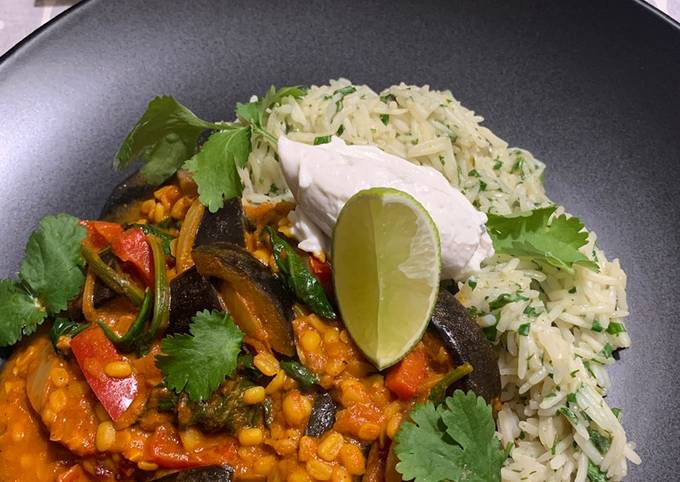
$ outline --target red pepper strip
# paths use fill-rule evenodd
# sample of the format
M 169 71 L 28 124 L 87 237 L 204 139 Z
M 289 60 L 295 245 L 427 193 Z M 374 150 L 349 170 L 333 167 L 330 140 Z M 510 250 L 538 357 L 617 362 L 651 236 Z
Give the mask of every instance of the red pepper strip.
M 145 445 L 144 459 L 157 464 L 160 468 L 173 469 L 186 469 L 196 467 L 232 463 L 236 457 L 236 440 L 230 437 L 222 439 L 215 445 L 206 447 L 199 452 L 188 452 L 184 447 L 175 428 L 165 425 L 160 425 L 155 431 Z
M 79 223 L 87 229 L 87 237 L 85 242 L 96 250 L 98 251 L 108 246 L 111 242 L 114 239 L 124 232 L 121 225 L 116 223 L 100 221 L 83 220 Z
M 145 459 L 156 464 L 162 468 L 175 469 L 184 469 L 194 467 L 200 465 L 196 460 L 192 460 L 189 454 L 184 448 L 178 434 L 173 430 L 165 426 L 158 427 L 145 445 Z
M 423 351 L 417 350 L 410 353 L 401 361 L 397 365 L 390 369 L 385 381 L 385 386 L 393 392 L 400 400 L 409 400 L 413 398 L 421 384 L 425 379 L 427 367 L 427 357 Z
M 330 263 L 319 261 L 315 256 L 309 256 L 309 266 L 312 273 L 319 281 L 327 296 L 332 298 L 334 294 L 332 278 L 332 271 Z
M 71 350 L 93 392 L 113 421 L 117 421 L 128 409 L 139 392 L 139 383 L 134 374 L 124 378 L 115 378 L 107 376 L 104 369 L 108 363 L 127 360 L 118 353 L 114 346 L 98 325 L 93 325 L 71 340 Z
M 136 273 L 147 286 L 152 286 L 154 281 L 154 274 L 151 249 L 144 233 L 140 228 L 132 228 L 125 231 L 115 238 L 111 243 L 111 247 L 112 251 L 121 261 L 129 263 L 134 269 Z

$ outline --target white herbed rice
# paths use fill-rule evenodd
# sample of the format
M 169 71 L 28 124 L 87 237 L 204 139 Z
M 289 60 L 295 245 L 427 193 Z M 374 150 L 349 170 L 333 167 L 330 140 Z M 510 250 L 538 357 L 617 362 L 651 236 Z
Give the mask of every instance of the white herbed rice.
M 605 368 L 614 361 L 610 351 L 631 345 L 626 331 L 615 333 L 628 313 L 626 298 L 626 276 L 617 260 L 609 261 L 596 245 L 596 234 L 589 232 L 589 243 L 580 250 L 600 265 L 599 273 L 576 265 L 574 275 L 527 260 L 499 255 L 485 261 L 481 272 L 459 284 L 458 300 L 478 313 L 477 322 L 489 332 L 495 325 L 504 405 L 497 418 L 497 432 L 504 446 L 512 446 L 510 458 L 501 471 L 503 481 L 586 481 L 589 462 L 598 466 L 612 480 L 619 481 L 627 475 L 627 461 L 641 462 L 616 415 L 603 398 L 611 384 Z M 351 144 L 372 144 L 411 161 L 436 168 L 481 211 L 506 215 L 550 204 L 541 180 L 545 166 L 527 151 L 510 147 L 480 123 L 484 119 L 461 105 L 449 91 L 433 91 L 427 86 L 394 85 L 378 94 L 366 86 L 354 86 L 342 78 L 324 86 L 314 86 L 300 99 L 286 98 L 268 117 L 266 128 L 276 136 L 283 134 L 294 140 L 311 143 L 318 137 L 338 135 Z M 267 142 L 255 139 L 247 168 L 241 172 L 247 198 L 255 202 L 289 197 L 274 150 Z M 503 294 L 515 300 L 502 307 L 496 320 L 488 304 Z M 609 448 L 602 446 L 601 440 L 609 441 Z

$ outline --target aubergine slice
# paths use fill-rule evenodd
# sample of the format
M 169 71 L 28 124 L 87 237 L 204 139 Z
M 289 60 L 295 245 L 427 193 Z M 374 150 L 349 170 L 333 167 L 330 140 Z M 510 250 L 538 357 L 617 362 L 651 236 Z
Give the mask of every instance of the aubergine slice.
M 336 417 L 337 406 L 329 392 L 324 391 L 316 394 L 312 411 L 306 428 L 305 435 L 316 437 L 320 437 L 333 427 Z
M 501 392 L 501 383 L 497 357 L 490 342 L 485 338 L 481 329 L 469 316 L 464 306 L 448 291 L 441 290 L 428 328 L 438 337 L 457 363 L 469 362 L 473 367 L 473 372 L 456 383 L 452 388 L 459 388 L 466 391 L 471 390 L 483 398 L 489 403 L 495 398 L 499 397 Z
M 140 218 L 139 208 L 142 201 L 149 198 L 158 187 L 149 184 L 141 173 L 137 171 L 115 186 L 105 203 L 100 213 L 100 219 L 108 221 L 123 223 L 130 222 Z
M 209 466 L 190 469 L 183 471 L 174 473 L 154 480 L 154 482 L 231 482 L 233 478 L 234 469 L 228 465 L 223 465 L 221 466 Z
M 225 202 L 224 206 L 213 214 L 206 209 L 197 232 L 194 244 L 195 247 L 212 244 L 220 242 L 226 242 L 237 245 L 241 247 L 245 247 L 245 226 L 242 202 L 240 198 L 233 198 Z
M 171 294 L 170 317 L 166 334 L 188 333 L 190 324 L 193 317 L 198 311 L 207 310 L 225 310 L 218 293 L 212 283 L 198 272 L 195 266 L 174 278 L 170 284 Z
M 274 351 L 292 358 L 296 353 L 291 322 L 293 318 L 293 300 L 278 277 L 268 268 L 240 246 L 228 243 L 216 243 L 197 247 L 192 254 L 198 272 L 204 276 L 221 280 L 217 287 L 229 312 L 243 331 L 256 340 L 269 345 Z

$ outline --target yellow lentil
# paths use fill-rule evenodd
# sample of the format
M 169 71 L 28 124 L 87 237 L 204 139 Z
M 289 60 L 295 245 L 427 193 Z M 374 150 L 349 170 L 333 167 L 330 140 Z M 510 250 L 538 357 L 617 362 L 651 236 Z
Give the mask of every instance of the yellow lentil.
M 309 460 L 316 454 L 317 446 L 316 441 L 312 437 L 308 436 L 303 436 L 300 440 L 299 444 L 298 457 L 298 461 L 305 462 Z
M 154 197 L 163 204 L 166 209 L 169 209 L 171 205 L 181 197 L 181 192 L 176 186 L 172 185 L 169 185 L 162 187 L 154 192 Z
M 166 210 L 162 203 L 157 203 L 155 206 L 152 216 L 150 216 L 155 223 L 159 223 L 163 221 L 166 217 Z
M 307 330 L 301 335 L 300 341 L 302 348 L 306 351 L 311 352 L 315 352 L 319 349 L 321 342 L 321 338 L 319 334 L 316 330 Z
M 326 481 L 330 480 L 333 472 L 333 466 L 325 462 L 321 461 L 317 459 L 311 459 L 306 464 L 307 473 L 312 477 L 317 480 Z
M 264 434 L 260 428 L 244 428 L 239 431 L 238 436 L 239 443 L 244 446 L 253 446 L 262 444 L 264 438 Z
M 129 362 L 125 361 L 117 361 L 115 362 L 111 362 L 106 365 L 104 369 L 105 374 L 111 377 L 116 378 L 124 378 L 130 376 L 132 372 L 132 368 Z
M 155 208 L 156 202 L 152 199 L 150 199 L 143 202 L 140 209 L 143 214 L 148 214 L 146 215 L 152 214 Z
M 317 450 L 317 454 L 323 459 L 330 462 L 336 459 L 344 443 L 343 436 L 337 432 L 331 431 L 325 436 L 319 444 Z
M 174 219 L 179 220 L 183 220 L 185 217 L 187 212 L 193 201 L 189 198 L 185 196 L 181 198 L 176 202 L 174 204 L 170 212 L 170 216 Z
M 365 471 L 365 458 L 360 448 L 354 444 L 346 443 L 342 448 L 340 452 L 340 461 L 347 470 L 350 475 L 362 475 Z
M 140 470 L 147 471 L 154 471 L 158 469 L 158 465 L 154 463 L 146 461 L 141 461 L 137 463 L 137 465 Z
M 311 402 L 297 390 L 289 392 L 285 397 L 282 406 L 284 416 L 288 425 L 299 428 L 305 423 L 310 414 L 312 409 Z
M 333 473 L 331 479 L 332 482 L 351 482 L 352 478 L 347 471 L 343 466 L 334 466 Z
M 367 441 L 373 441 L 377 439 L 380 435 L 381 429 L 380 425 L 373 423 L 368 422 L 364 424 L 359 428 L 358 435 L 360 439 Z
M 262 403 L 266 397 L 265 388 L 260 386 L 255 386 L 257 387 L 252 387 L 246 390 L 243 395 L 243 399 L 244 403 L 251 405 Z
M 99 452 L 104 452 L 108 451 L 112 447 L 115 442 L 116 436 L 116 430 L 111 422 L 103 422 L 98 425 L 95 441 L 96 447 Z
M 297 468 L 289 474 L 287 478 L 287 482 L 312 482 L 310 477 L 304 469 L 300 468 Z

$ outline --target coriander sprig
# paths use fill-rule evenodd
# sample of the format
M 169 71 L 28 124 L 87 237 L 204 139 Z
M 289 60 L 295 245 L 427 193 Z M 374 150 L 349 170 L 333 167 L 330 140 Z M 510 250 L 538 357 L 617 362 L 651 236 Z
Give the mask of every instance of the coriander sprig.
M 157 97 L 150 102 L 147 109 L 125 139 L 114 158 L 113 167 L 117 170 L 125 170 L 137 159 L 144 163 L 141 172 L 150 184 L 159 185 L 172 176 L 178 169 L 183 168 L 191 172 L 198 186 L 199 199 L 212 213 L 224 206 L 224 201 L 241 195 L 243 187 L 237 168 L 245 168 L 251 149 L 251 139 L 258 137 L 263 138 L 272 145 L 276 145 L 277 138 L 264 128 L 269 110 L 287 97 L 299 98 L 307 92 L 304 88 L 295 86 L 276 89 L 273 85 L 261 99 L 246 104 L 238 103 L 236 109 L 237 120 L 233 122 L 209 122 L 201 119 L 170 95 Z M 207 130 L 212 131 L 206 142 L 199 148 L 197 142 L 200 135 Z
M 19 280 L 0 279 L 0 346 L 8 346 L 17 343 L 23 336 L 32 334 L 44 321 L 47 316 L 56 314 L 66 309 L 69 301 L 76 297 L 80 292 L 84 282 L 83 261 L 80 255 L 81 242 L 86 236 L 86 231 L 77 218 L 66 214 L 59 214 L 43 218 L 28 240 L 19 275 Z
M 504 216 L 493 214 L 488 214 L 487 229 L 493 241 L 493 246 L 497 253 L 506 254 L 513 256 L 530 258 L 540 263 L 548 264 L 572 273 L 575 263 L 597 272 L 598 264 L 580 252 L 580 248 L 588 243 L 588 235 L 583 224 L 577 217 L 568 217 L 564 214 L 552 218 L 557 206 L 550 206 L 510 216 Z
M 395 452 L 399 460 L 396 469 L 402 475 L 404 480 L 413 480 L 417 482 L 495 482 L 500 480 L 500 472 L 502 464 L 507 456 L 501 448 L 500 441 L 495 434 L 495 428 L 491 407 L 480 397 L 471 392 L 465 393 L 457 389 L 453 395 L 437 406 L 430 402 L 416 406 L 410 415 L 411 420 L 404 423 L 397 435 Z

